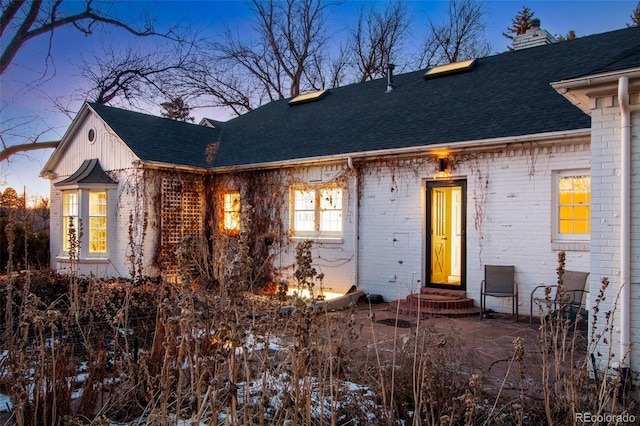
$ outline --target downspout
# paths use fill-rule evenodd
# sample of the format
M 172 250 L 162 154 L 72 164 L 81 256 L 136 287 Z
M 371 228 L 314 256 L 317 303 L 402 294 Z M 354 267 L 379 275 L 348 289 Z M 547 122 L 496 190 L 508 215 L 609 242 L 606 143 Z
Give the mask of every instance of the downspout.
M 620 129 L 621 133 L 621 160 L 620 171 L 621 179 L 620 248 L 620 352 L 623 380 L 631 369 L 631 345 L 630 332 L 631 324 L 630 305 L 631 291 L 630 286 L 631 228 L 631 118 L 629 102 L 628 77 L 624 76 L 619 78 L 618 91 L 618 98 L 621 115 Z
M 353 285 L 357 287 L 359 286 L 359 201 L 360 203 L 359 197 L 360 193 L 359 188 L 359 181 L 358 170 L 354 166 L 353 161 L 353 157 L 349 156 L 347 159 L 347 164 L 350 170 L 354 171 L 355 188 L 354 199 L 354 269 L 354 275 L 353 279 L 354 281 Z

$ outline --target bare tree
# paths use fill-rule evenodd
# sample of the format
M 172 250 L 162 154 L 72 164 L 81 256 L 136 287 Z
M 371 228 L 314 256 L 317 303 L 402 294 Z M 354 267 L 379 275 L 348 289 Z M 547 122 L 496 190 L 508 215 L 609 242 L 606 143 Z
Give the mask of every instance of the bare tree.
M 474 0 L 450 0 L 446 21 L 438 25 L 429 19 L 428 26 L 428 35 L 423 52 L 418 62 L 420 67 L 430 67 L 441 64 L 456 62 L 477 57 L 487 56 L 491 51 L 491 47 L 484 37 L 485 25 L 483 21 L 486 14 L 484 6 Z
M 85 60 L 80 67 L 81 76 L 88 82 L 89 89 L 78 92 L 80 99 L 93 99 L 96 103 L 109 104 L 116 101 L 125 102 L 131 105 L 138 102 L 145 102 L 149 104 L 157 104 L 157 98 L 171 99 L 182 98 L 178 82 L 178 75 L 183 73 L 195 66 L 191 58 L 193 42 L 188 43 L 184 42 L 175 44 L 168 50 L 142 51 L 132 48 L 102 49 L 92 60 Z
M 50 57 L 54 30 L 67 26 L 72 26 L 85 35 L 91 35 L 98 25 L 103 24 L 119 27 L 137 36 L 159 35 L 148 21 L 142 28 L 137 29 L 111 16 L 106 11 L 95 8 L 93 0 L 86 0 L 82 3 L 76 2 L 83 6 L 76 12 L 69 13 L 67 6 L 71 3 L 60 0 L 51 0 L 47 1 L 39 0 L 2 0 L 2 14 L 0 18 L 0 37 L 6 37 L 0 56 L 0 74 L 4 73 L 22 47 L 30 40 L 49 33 L 49 51 L 48 56 Z
M 207 106 L 229 110 L 236 115 L 240 115 L 265 102 L 261 94 L 264 92 L 261 81 L 246 74 L 233 65 L 223 61 L 219 61 L 204 52 L 189 73 L 184 73 L 179 84 L 190 93 L 190 97 L 197 97 Z
M 387 65 L 392 62 L 392 55 L 399 55 L 399 50 L 409 24 L 407 9 L 402 2 L 399 0 L 388 4 L 383 9 L 371 8 L 366 12 L 360 9 L 356 27 L 351 33 L 349 47 L 351 55 L 351 62 L 359 82 L 385 76 Z
M 199 62 L 202 68 L 185 77 L 185 83 L 213 98 L 213 106 L 225 107 L 237 114 L 241 114 L 269 101 L 296 96 L 302 91 L 318 88 L 317 84 L 322 81 L 313 70 L 314 64 L 320 64 L 327 38 L 325 34 L 325 11 L 328 6 L 317 0 L 300 0 L 266 1 L 252 0 L 249 7 L 255 17 L 252 34 L 239 34 L 228 27 L 223 32 L 220 39 L 204 52 Z
M 29 138 L 31 142 L 19 143 L 15 143 L 16 140 L 23 140 L 27 139 L 22 133 L 27 129 L 41 126 L 37 117 L 11 117 L 4 118 L 0 124 L 0 143 L 2 147 L 0 151 L 0 163 L 17 153 L 57 147 L 59 141 L 40 141 L 44 134 L 52 128 L 46 126 L 46 129 L 39 132 L 35 135 L 31 134 Z M 0 108 L 0 116 L 2 116 L 2 110 L 6 107 Z
M 28 42 L 39 37 L 48 37 L 48 50 L 44 60 L 47 64 L 52 58 L 54 31 L 64 27 L 73 27 L 85 36 L 90 35 L 101 26 L 107 26 L 119 28 L 135 36 L 158 36 L 175 41 L 181 41 L 179 34 L 172 29 L 163 33 L 157 32 L 150 20 L 139 20 L 141 26 L 132 26 L 111 15 L 109 3 L 87 0 L 72 2 L 60 0 L 2 0 L 0 22 L 0 75 L 4 74 L 12 64 L 17 55 Z M 41 136 L 33 136 L 32 124 L 35 118 L 22 117 L 18 119 L 5 119 L 0 123 L 2 150 L 0 154 L 0 162 L 17 153 L 56 147 L 58 141 L 40 142 Z M 38 132 L 38 135 L 43 135 L 46 131 Z M 23 123 L 21 130 L 18 122 Z M 25 135 L 28 131 L 32 135 Z

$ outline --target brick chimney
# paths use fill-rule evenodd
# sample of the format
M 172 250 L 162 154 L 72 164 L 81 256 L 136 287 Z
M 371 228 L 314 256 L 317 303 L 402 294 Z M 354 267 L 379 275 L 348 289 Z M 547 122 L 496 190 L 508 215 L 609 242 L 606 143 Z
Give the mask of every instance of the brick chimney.
M 513 49 L 516 50 L 539 46 L 554 43 L 557 41 L 554 36 L 547 31 L 540 28 L 540 20 L 536 18 L 531 21 L 531 27 L 527 30 L 525 34 L 517 35 L 513 41 Z

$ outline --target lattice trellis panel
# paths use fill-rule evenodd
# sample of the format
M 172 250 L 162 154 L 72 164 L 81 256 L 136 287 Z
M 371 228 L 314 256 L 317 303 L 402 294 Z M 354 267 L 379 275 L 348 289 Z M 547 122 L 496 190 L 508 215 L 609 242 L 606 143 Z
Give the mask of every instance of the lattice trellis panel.
M 161 236 L 161 243 L 162 267 L 167 274 L 174 276 L 177 272 L 176 250 L 185 237 L 191 237 L 196 241 L 201 238 L 203 230 L 203 217 L 202 200 L 203 186 L 200 180 L 192 179 L 186 180 L 175 178 L 162 178 Z

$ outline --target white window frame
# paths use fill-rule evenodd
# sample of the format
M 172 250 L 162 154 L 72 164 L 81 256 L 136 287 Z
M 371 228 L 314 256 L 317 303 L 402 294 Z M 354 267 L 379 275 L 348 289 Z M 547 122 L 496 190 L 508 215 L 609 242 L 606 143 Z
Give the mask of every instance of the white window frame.
M 99 259 L 105 259 L 109 257 L 109 232 L 110 226 L 109 213 L 111 206 L 111 198 L 110 194 L 111 190 L 104 187 L 80 187 L 76 185 L 66 188 L 61 188 L 62 198 L 62 230 L 61 234 L 63 251 L 67 257 L 69 253 L 68 217 L 75 217 L 74 225 L 79 246 L 79 250 L 76 254 L 80 260 L 96 258 Z M 92 223 L 92 218 L 96 218 L 103 223 L 104 230 L 100 234 L 104 236 L 104 247 L 97 251 L 91 241 L 92 233 L 95 229 Z M 101 193 L 106 194 L 101 203 L 102 207 L 97 211 L 92 209 L 92 194 L 98 194 Z M 77 202 L 75 205 L 76 211 L 71 213 L 67 204 L 67 196 L 71 194 L 75 194 Z M 80 235 L 80 223 L 81 221 L 82 235 Z
M 293 238 L 338 240 L 342 239 L 344 231 L 344 210 L 345 190 L 337 185 L 307 185 L 305 186 L 291 186 L 290 191 L 290 228 Z M 327 218 L 326 222 L 322 218 Z
M 553 237 L 554 241 L 561 242 L 573 241 L 578 242 L 589 242 L 591 233 L 591 221 L 589 220 L 589 233 L 560 233 L 560 186 L 560 180 L 564 178 L 570 177 L 587 176 L 591 179 L 591 171 L 588 169 L 574 169 L 572 170 L 559 170 L 554 172 L 553 185 L 553 215 Z M 589 185 L 589 203 L 583 205 L 588 205 L 590 214 L 591 212 L 591 185 Z
M 106 190 L 92 190 L 88 192 L 89 201 L 88 226 L 89 230 L 88 241 L 88 249 L 90 254 L 103 254 L 107 252 L 108 246 L 108 223 L 107 219 L 108 205 L 107 196 L 108 194 Z M 94 200 L 94 196 L 100 197 Z M 99 235 L 94 235 L 94 233 L 99 233 Z M 99 196 L 103 194 L 104 198 Z M 94 236 L 96 237 L 94 242 Z
M 79 212 L 80 208 L 79 194 L 79 190 L 67 190 L 62 192 L 62 234 L 61 232 L 63 252 L 68 253 L 70 249 L 69 234 L 69 222 L 73 221 L 74 228 L 76 233 L 76 241 L 78 237 L 78 219 L 80 216 Z

